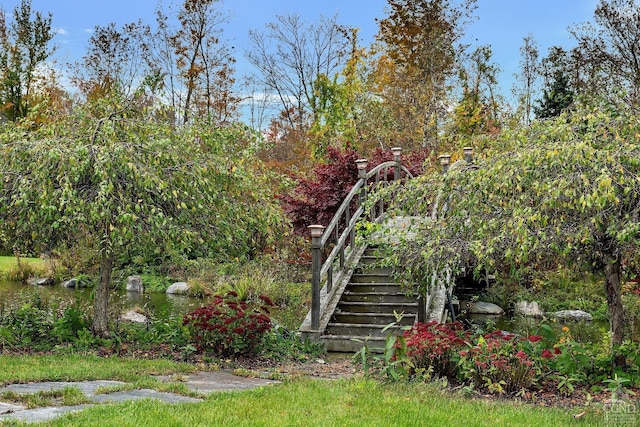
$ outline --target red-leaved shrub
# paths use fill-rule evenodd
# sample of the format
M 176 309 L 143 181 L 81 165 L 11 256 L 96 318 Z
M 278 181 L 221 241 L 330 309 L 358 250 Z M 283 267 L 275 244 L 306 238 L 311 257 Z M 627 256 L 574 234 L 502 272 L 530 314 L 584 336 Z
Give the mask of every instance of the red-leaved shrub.
M 349 192 L 358 179 L 358 172 L 355 161 L 362 157 L 354 150 L 349 148 L 343 150 L 333 147 L 327 147 L 327 162 L 314 167 L 310 177 L 296 177 L 297 185 L 292 193 L 279 196 L 285 210 L 293 224 L 294 230 L 298 235 L 308 235 L 307 225 L 315 224 L 328 225 Z M 422 174 L 424 161 L 429 153 L 426 151 L 414 152 L 403 155 L 402 164 L 415 176 Z M 369 158 L 368 170 L 384 162 L 394 160 L 391 152 L 378 149 Z M 392 178 L 393 173 L 390 169 L 388 179 Z
M 471 335 L 460 322 L 446 323 L 438 323 L 434 321 L 426 323 L 418 323 L 403 334 L 406 344 L 406 354 L 412 361 L 416 369 L 432 369 L 432 375 L 436 377 L 444 377 L 455 378 L 457 370 L 457 356 L 461 350 L 466 348 Z
M 194 345 L 199 352 L 212 352 L 219 356 L 224 356 L 254 353 L 259 352 L 264 335 L 272 326 L 271 320 L 268 315 L 269 309 L 273 304 L 267 296 L 260 296 L 261 305 L 253 307 L 243 301 L 239 301 L 235 292 L 230 292 L 223 296 L 217 295 L 213 297 L 213 302 L 206 306 L 198 308 L 184 316 L 183 325 L 187 327 Z

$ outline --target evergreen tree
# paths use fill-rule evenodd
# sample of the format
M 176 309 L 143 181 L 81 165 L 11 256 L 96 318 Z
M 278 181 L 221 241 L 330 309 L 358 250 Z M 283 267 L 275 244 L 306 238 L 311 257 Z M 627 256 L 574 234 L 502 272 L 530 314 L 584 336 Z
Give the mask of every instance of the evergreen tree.
M 537 101 L 538 106 L 534 106 L 534 111 L 537 118 L 543 118 L 556 117 L 573 103 L 574 97 L 574 91 L 570 88 L 569 77 L 563 71 L 559 70 L 554 73 L 554 80 L 550 83 L 548 87 L 543 90 L 543 97 Z

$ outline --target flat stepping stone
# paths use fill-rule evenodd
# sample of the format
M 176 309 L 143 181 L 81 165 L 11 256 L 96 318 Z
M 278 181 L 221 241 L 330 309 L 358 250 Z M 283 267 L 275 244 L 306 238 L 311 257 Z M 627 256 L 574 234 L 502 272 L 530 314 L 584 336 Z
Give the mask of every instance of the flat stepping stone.
M 96 390 L 100 388 L 118 386 L 126 384 L 125 382 L 104 380 L 96 380 L 92 381 L 70 382 L 46 382 L 22 384 L 13 384 L 0 388 L 0 393 L 9 391 L 19 394 L 32 394 L 40 392 L 61 390 L 67 387 L 74 387 L 80 389 L 86 396 L 90 398 L 95 395 Z
M 18 411 L 21 411 L 26 409 L 24 406 L 6 403 L 0 402 L 0 415 L 2 415 Z
M 93 405 L 76 405 L 74 406 L 52 407 L 46 407 L 30 409 L 25 409 L 6 414 L 0 415 L 0 424 L 4 420 L 17 420 L 25 422 L 38 422 L 47 421 L 66 413 L 76 412 Z M 6 404 L 0 404 L 1 406 Z
M 234 375 L 227 371 L 216 371 L 214 372 L 201 372 L 191 375 L 185 375 L 186 379 L 183 383 L 191 390 L 200 393 L 207 394 L 215 392 L 236 391 L 248 390 L 267 385 L 276 384 L 280 381 L 257 378 L 250 378 Z M 158 378 L 164 381 L 169 381 L 173 378 L 170 376 L 164 376 Z
M 149 389 L 139 389 L 137 390 L 125 391 L 101 394 L 93 396 L 92 400 L 97 403 L 113 403 L 145 399 L 155 399 L 165 403 L 171 404 L 188 402 L 191 403 L 200 402 L 203 400 L 171 393 L 161 392 Z
M 98 394 L 95 393 L 99 388 L 114 387 L 125 385 L 127 383 L 119 381 L 97 380 L 93 381 L 68 382 L 64 381 L 21 384 L 12 384 L 0 388 L 0 392 L 13 392 L 17 394 L 32 394 L 40 392 L 61 390 L 67 387 L 74 387 L 80 389 L 84 395 L 96 403 L 82 405 L 46 407 L 27 409 L 24 406 L 0 402 L 0 424 L 5 420 L 17 420 L 25 422 L 39 422 L 49 420 L 66 413 L 79 411 L 95 404 L 114 403 L 146 399 L 155 399 L 168 404 L 201 402 L 201 399 L 171 393 L 145 389 Z M 186 376 L 185 385 L 192 391 L 205 394 L 216 392 L 247 390 L 267 385 L 279 383 L 279 381 L 257 378 L 250 378 L 234 375 L 230 372 L 218 371 L 216 372 L 201 372 Z M 165 381 L 172 381 L 172 376 L 158 377 Z
M 0 388 L 0 392 L 13 392 L 21 395 L 39 393 L 37 392 L 62 390 L 66 387 L 75 387 L 81 390 L 94 404 L 88 404 L 69 406 L 57 406 L 26 409 L 24 406 L 0 402 L 0 425 L 5 420 L 17 420 L 25 422 L 39 422 L 49 420 L 66 413 L 79 411 L 95 404 L 112 403 L 145 399 L 155 399 L 167 404 L 199 402 L 203 400 L 171 393 L 161 392 L 149 389 L 134 390 L 100 394 L 95 394 L 99 388 L 119 386 L 126 384 L 125 382 L 117 381 L 99 380 L 95 381 L 69 382 L 47 382 L 23 384 L 13 384 Z

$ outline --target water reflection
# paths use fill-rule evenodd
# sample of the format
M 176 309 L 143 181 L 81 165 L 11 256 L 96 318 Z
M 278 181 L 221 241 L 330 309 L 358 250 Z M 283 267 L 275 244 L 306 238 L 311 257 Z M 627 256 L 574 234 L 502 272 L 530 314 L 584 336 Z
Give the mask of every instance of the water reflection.
M 181 316 L 208 302 L 208 299 L 193 298 L 188 296 L 170 295 L 162 293 L 144 293 L 129 292 L 122 290 L 112 290 L 110 294 L 110 306 L 120 308 L 124 310 L 135 308 L 140 308 L 152 315 L 172 315 Z M 71 302 L 80 301 L 90 301 L 92 297 L 92 289 L 70 289 L 60 286 L 39 286 L 29 285 L 17 282 L 0 281 L 0 306 L 8 306 L 14 303 L 20 303 L 29 301 L 38 296 L 45 299 L 63 300 Z

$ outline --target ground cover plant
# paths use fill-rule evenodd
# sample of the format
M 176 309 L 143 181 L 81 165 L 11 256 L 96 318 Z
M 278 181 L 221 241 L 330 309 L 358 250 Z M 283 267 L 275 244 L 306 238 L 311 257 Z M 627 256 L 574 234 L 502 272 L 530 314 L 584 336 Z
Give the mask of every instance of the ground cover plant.
M 472 394 L 502 395 L 532 401 L 551 399 L 562 405 L 562 397 L 566 397 L 568 402 L 588 404 L 593 401 L 603 404 L 610 401 L 635 402 L 640 391 L 640 350 L 637 343 L 627 341 L 613 353 L 604 339 L 599 342 L 578 342 L 573 338 L 571 328 L 566 325 L 559 326 L 542 323 L 538 326 L 539 334 L 523 335 L 498 330 L 486 331 L 479 329 L 474 331 L 467 329 L 459 322 L 447 323 L 417 323 L 399 336 L 388 335 L 385 355 L 378 356 L 361 353 L 358 359 L 367 374 L 372 373 L 382 378 L 398 380 L 422 380 L 445 379 L 453 386 Z M 614 365 L 614 358 L 623 353 L 625 360 L 624 368 Z

